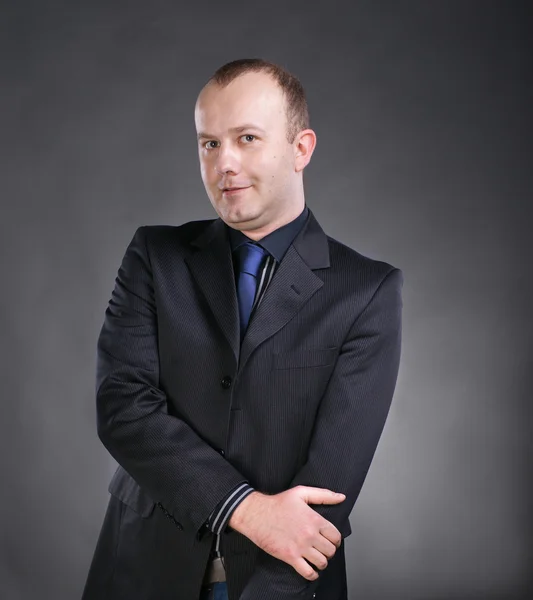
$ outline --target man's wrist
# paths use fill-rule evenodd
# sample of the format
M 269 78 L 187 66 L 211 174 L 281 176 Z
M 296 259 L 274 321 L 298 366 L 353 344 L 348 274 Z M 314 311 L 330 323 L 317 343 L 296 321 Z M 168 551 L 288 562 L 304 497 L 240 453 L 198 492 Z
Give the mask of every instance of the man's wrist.
M 237 532 L 245 534 L 246 524 L 246 515 L 249 514 L 258 498 L 264 496 L 260 492 L 254 491 L 244 498 L 240 504 L 236 507 L 227 523 L 227 525 Z
M 228 521 L 233 513 L 244 499 L 254 491 L 254 488 L 248 484 L 248 481 L 240 484 L 229 493 L 216 507 L 209 519 L 210 528 L 214 534 L 218 534 L 222 533 L 228 525 Z

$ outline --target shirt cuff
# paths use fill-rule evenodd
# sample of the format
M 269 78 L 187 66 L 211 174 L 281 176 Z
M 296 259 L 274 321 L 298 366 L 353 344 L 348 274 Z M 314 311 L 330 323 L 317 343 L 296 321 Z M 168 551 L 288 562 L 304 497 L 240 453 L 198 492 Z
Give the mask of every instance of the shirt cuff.
M 213 533 L 218 534 L 222 533 L 225 529 L 226 525 L 237 506 L 250 494 L 256 489 L 252 487 L 246 482 L 238 484 L 233 490 L 231 490 L 228 494 L 215 508 L 209 517 L 207 523 L 208 527 Z

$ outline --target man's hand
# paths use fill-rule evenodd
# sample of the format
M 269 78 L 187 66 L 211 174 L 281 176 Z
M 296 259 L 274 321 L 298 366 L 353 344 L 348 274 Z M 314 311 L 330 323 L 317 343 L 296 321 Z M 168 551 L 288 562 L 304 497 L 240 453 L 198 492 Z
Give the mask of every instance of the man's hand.
M 266 495 L 255 491 L 245 498 L 235 510 L 228 522 L 229 526 L 247 537 L 265 552 L 289 564 L 303 577 L 312 581 L 318 578 L 318 574 L 306 560 L 322 570 L 327 567 L 329 558 L 333 557 L 341 542 L 341 534 L 335 526 L 311 508 L 307 504 L 336 504 L 344 501 L 345 496 L 326 489 L 299 485 L 276 495 Z

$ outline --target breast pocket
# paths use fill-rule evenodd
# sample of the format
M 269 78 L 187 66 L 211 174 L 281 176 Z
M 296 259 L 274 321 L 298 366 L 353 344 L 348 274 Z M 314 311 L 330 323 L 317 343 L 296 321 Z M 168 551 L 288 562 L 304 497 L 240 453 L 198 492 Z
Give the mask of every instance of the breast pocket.
M 334 363 L 338 353 L 338 347 L 332 346 L 324 348 L 301 349 L 282 352 L 274 353 L 272 359 L 272 370 L 289 369 L 316 368 L 329 366 Z

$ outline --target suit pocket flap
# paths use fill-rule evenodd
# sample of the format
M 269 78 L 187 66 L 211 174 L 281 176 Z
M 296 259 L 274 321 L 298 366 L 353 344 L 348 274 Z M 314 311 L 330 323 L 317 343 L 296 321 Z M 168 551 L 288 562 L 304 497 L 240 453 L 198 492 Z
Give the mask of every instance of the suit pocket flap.
M 119 465 L 108 486 L 108 492 L 118 499 L 144 518 L 150 516 L 154 509 L 155 503 L 142 489 L 130 475 Z
M 299 368 L 325 366 L 333 364 L 337 355 L 338 347 L 330 347 L 326 348 L 321 348 L 297 350 L 277 353 L 273 354 L 273 361 L 272 363 L 273 369 L 280 369 Z

